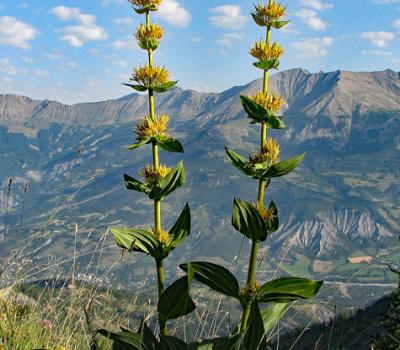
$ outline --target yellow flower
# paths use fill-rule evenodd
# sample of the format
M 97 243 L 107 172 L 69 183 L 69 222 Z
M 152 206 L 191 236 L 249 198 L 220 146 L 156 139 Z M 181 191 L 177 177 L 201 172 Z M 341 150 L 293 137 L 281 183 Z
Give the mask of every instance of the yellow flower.
M 131 4 L 140 8 L 158 7 L 162 2 L 164 0 L 128 0 Z
M 139 68 L 134 68 L 134 73 L 131 79 L 147 87 L 153 85 L 163 85 L 169 81 L 169 73 L 165 67 L 155 66 L 151 66 L 147 65 L 137 67 Z
M 146 165 L 139 173 L 140 176 L 143 177 L 146 183 L 153 185 L 157 184 L 168 175 L 172 170 L 173 169 L 167 166 L 161 165 L 160 165 L 156 171 L 152 165 Z
M 271 47 L 268 47 L 265 41 L 261 40 L 256 42 L 250 51 L 250 54 L 254 57 L 263 62 L 263 61 L 276 60 L 280 58 L 283 54 L 285 50 L 281 47 L 275 42 L 274 43 Z
M 259 4 L 255 6 L 255 13 L 252 14 L 257 24 L 264 26 L 269 25 L 274 22 L 280 21 L 284 17 L 286 16 L 286 6 L 277 3 L 277 0 L 270 0 L 268 4 L 262 5 L 264 4 Z
M 152 23 L 148 26 L 142 24 L 141 23 L 137 29 L 135 36 L 138 41 L 141 42 L 155 40 L 161 40 L 164 34 L 164 31 L 162 27 L 154 23 Z
M 168 129 L 169 117 L 165 114 L 163 114 L 158 117 L 157 116 L 155 121 L 148 116 L 138 122 L 135 131 L 139 139 L 144 139 L 149 137 L 158 136 L 156 135 L 168 136 Z
M 284 101 L 283 97 L 268 93 L 264 94 L 263 92 L 258 92 L 255 96 L 251 97 L 251 99 L 265 108 L 270 111 L 273 112 L 277 113 L 282 107 L 284 103 Z
M 250 155 L 250 163 L 254 165 L 257 164 L 261 164 L 267 161 L 271 163 L 271 165 L 276 163 L 279 161 L 280 153 L 280 147 L 276 140 L 272 138 L 268 138 L 266 143 L 264 144 L 263 149 L 262 151 Z
M 171 242 L 173 237 L 166 231 L 162 230 L 160 232 L 156 232 L 156 230 L 154 229 L 150 229 L 151 232 L 157 237 L 158 241 L 165 245 L 169 245 Z
M 265 207 L 260 208 L 257 202 L 254 206 L 255 208 L 263 219 L 265 221 L 270 221 L 276 218 L 275 210 L 272 208 L 263 208 Z

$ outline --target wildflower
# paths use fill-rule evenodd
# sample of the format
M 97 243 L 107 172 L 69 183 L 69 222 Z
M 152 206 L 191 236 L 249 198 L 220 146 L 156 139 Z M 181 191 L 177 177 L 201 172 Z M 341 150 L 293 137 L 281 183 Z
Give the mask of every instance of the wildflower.
M 165 67 L 145 65 L 143 66 L 139 66 L 139 68 L 134 68 L 134 73 L 131 79 L 142 85 L 147 87 L 157 85 L 161 85 L 166 84 L 169 80 L 169 73 Z
M 275 41 L 273 45 L 269 47 L 263 40 L 261 40 L 256 42 L 250 51 L 250 54 L 257 59 L 262 62 L 272 60 L 277 60 L 283 55 L 284 51 L 285 50 L 281 47 L 280 47 Z
M 274 22 L 280 21 L 284 17 L 286 16 L 286 7 L 281 4 L 278 4 L 276 0 L 271 0 L 268 4 L 262 5 L 264 4 L 259 4 L 255 6 L 255 13 L 252 14 L 257 24 L 264 26 L 270 25 Z
M 131 4 L 140 8 L 146 8 L 157 7 L 161 4 L 163 0 L 128 0 Z
M 143 139 L 159 135 L 166 136 L 168 135 L 168 129 L 169 117 L 165 114 L 163 114 L 156 118 L 156 120 L 152 120 L 148 115 L 145 118 L 138 122 L 135 131 L 139 139 Z
M 138 41 L 141 42 L 155 40 L 161 40 L 163 36 L 164 32 L 163 28 L 155 23 L 152 23 L 148 26 L 142 24 L 141 23 L 137 29 L 135 36 Z
M 139 173 L 140 176 L 143 177 L 146 182 L 147 183 L 153 185 L 157 184 L 163 179 L 168 176 L 168 175 L 172 170 L 173 169 L 167 166 L 161 165 L 156 169 L 151 165 L 146 165 Z
M 282 107 L 284 103 L 284 101 L 283 97 L 268 93 L 258 92 L 255 96 L 251 97 L 252 100 L 260 105 L 269 111 L 277 113 Z
M 169 245 L 170 244 L 172 240 L 172 236 L 166 231 L 162 230 L 158 232 L 157 233 L 155 229 L 150 229 L 150 232 L 154 234 L 157 237 L 158 241 L 165 245 Z
M 262 151 L 252 154 L 249 158 L 250 162 L 252 165 L 261 164 L 267 162 L 274 164 L 278 162 L 279 161 L 280 153 L 280 147 L 276 140 L 272 138 L 268 138 L 266 142 L 263 147 Z
M 277 217 L 274 208 L 266 208 L 264 207 L 260 208 L 258 204 L 258 203 L 254 205 L 254 206 L 264 221 L 271 221 L 275 219 Z

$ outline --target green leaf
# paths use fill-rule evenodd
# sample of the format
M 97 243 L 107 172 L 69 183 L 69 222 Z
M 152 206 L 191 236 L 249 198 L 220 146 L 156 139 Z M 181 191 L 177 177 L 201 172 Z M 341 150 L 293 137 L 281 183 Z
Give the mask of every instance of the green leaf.
M 272 200 L 269 206 L 269 211 L 271 212 L 272 216 L 272 218 L 270 219 L 264 220 L 267 226 L 268 231 L 269 233 L 277 231 L 279 227 L 279 223 L 278 210 L 274 202 Z
M 228 156 L 228 157 L 236 168 L 240 170 L 246 175 L 253 178 L 256 178 L 256 174 L 253 168 L 251 167 L 246 159 L 234 151 L 226 147 L 225 148 L 226 152 Z
M 263 179 L 266 179 L 279 177 L 287 174 L 294 170 L 303 160 L 305 156 L 305 153 L 302 154 L 297 156 L 281 162 L 279 162 L 271 166 L 262 176 Z
M 181 161 L 176 168 L 169 173 L 168 176 L 161 180 L 159 185 L 154 187 L 151 191 L 150 196 L 149 194 L 150 199 L 161 200 L 183 185 L 185 181 L 185 173 L 183 163 L 183 161 Z
M 250 350 L 264 350 L 266 346 L 266 342 L 264 324 L 257 301 L 253 301 L 251 305 L 251 309 L 247 327 L 243 341 L 243 349 Z
M 262 70 L 267 71 L 271 69 L 278 69 L 280 63 L 279 60 L 275 59 L 271 59 L 273 60 L 262 61 L 253 63 L 254 66 Z
M 160 317 L 165 321 L 178 318 L 184 315 L 191 313 L 196 307 L 193 301 L 190 296 L 189 291 L 190 286 L 192 277 L 192 273 L 189 267 L 189 272 L 187 276 L 183 277 L 176 281 L 165 290 L 160 297 L 158 303 L 158 312 L 160 313 Z
M 135 90 L 140 92 L 144 92 L 148 90 L 148 88 L 147 87 L 142 85 L 134 84 L 123 83 L 123 85 L 130 87 Z
M 151 142 L 151 139 L 150 138 L 147 138 L 143 139 L 137 140 L 137 142 L 128 147 L 128 150 L 133 150 L 138 148 L 142 146 Z
M 276 28 L 274 29 L 279 29 L 285 26 L 289 23 L 291 22 L 289 21 L 276 21 L 271 23 L 271 27 Z
M 307 299 L 314 297 L 318 292 L 324 281 L 317 281 L 309 279 L 296 277 L 284 277 L 266 283 L 260 287 L 260 288 L 257 292 L 257 300 L 260 302 L 279 302 L 284 303 L 292 301 Z
M 113 333 L 108 331 L 104 329 L 99 329 L 101 330 L 97 330 L 98 333 L 114 342 L 114 345 L 117 345 L 119 350 L 142 350 L 146 349 L 142 341 L 142 335 L 124 330 L 120 333 Z
M 225 337 L 203 340 L 198 341 L 189 345 L 188 350 L 240 350 L 240 342 L 241 338 L 239 334 L 229 337 Z
M 236 278 L 230 271 L 223 267 L 216 264 L 211 263 L 207 262 L 189 262 L 194 274 L 193 277 L 198 281 L 206 285 L 213 290 L 222 294 L 233 297 L 240 300 L 240 291 L 239 284 Z M 188 271 L 188 263 L 179 265 L 181 269 L 186 272 Z
M 265 332 L 267 332 L 273 328 L 275 327 L 275 326 L 283 316 L 287 310 L 288 304 L 286 303 L 277 303 L 271 305 L 265 309 L 261 310 L 261 314 L 263 321 Z
M 161 135 L 157 135 L 159 136 L 155 136 L 155 140 L 158 145 L 165 150 L 171 152 L 183 153 L 184 152 L 183 148 L 181 144 L 178 140 Z
M 276 129 L 281 129 L 286 127 L 282 117 L 276 116 L 270 111 L 265 108 L 250 98 L 246 96 L 240 96 L 241 101 L 244 109 L 247 114 L 248 114 L 249 118 L 259 123 L 264 123 L 271 128 Z
M 265 241 L 267 237 L 268 233 L 268 229 L 267 225 L 261 216 L 255 208 L 249 203 L 240 199 L 235 197 L 233 206 L 232 223 L 234 228 L 253 241 Z
M 190 209 L 188 204 L 186 204 L 186 205 L 182 211 L 178 219 L 174 225 L 169 232 L 170 234 L 173 238 L 170 244 L 170 246 L 174 248 L 181 244 L 186 238 L 186 237 L 190 235 L 191 223 L 191 218 Z
M 147 39 L 139 42 L 139 45 L 142 49 L 147 50 L 151 49 L 151 50 L 155 51 L 158 47 L 160 43 L 160 41 L 152 39 L 153 40 L 149 40 Z
M 137 333 L 141 335 L 142 341 L 145 349 L 156 349 L 157 341 L 153 333 L 144 321 L 142 321 Z
M 148 87 L 153 90 L 153 91 L 158 93 L 162 93 L 167 91 L 173 87 L 179 82 L 177 81 L 170 81 L 166 83 L 161 85 L 153 85 Z
M 126 174 L 124 174 L 124 179 L 125 185 L 128 190 L 132 190 L 143 193 L 148 194 L 150 193 L 150 189 L 145 184 Z
M 153 256 L 157 250 L 159 243 L 155 236 L 151 233 L 147 231 L 138 229 L 130 228 L 110 228 L 111 231 L 116 241 L 117 245 L 121 248 L 126 249 L 130 251 L 136 251 L 151 255 Z
M 157 348 L 157 350 L 187 350 L 188 348 L 187 344 L 183 341 L 175 337 L 171 336 L 161 335 L 160 338 L 160 342 Z

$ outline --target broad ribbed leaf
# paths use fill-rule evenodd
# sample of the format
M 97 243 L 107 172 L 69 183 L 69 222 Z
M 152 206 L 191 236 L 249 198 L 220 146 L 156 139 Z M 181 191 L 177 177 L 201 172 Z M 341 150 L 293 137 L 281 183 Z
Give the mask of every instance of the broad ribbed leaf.
M 147 87 L 142 85 L 134 84 L 123 83 L 123 85 L 130 87 L 135 90 L 140 92 L 144 92 L 147 91 L 148 88 Z
M 159 135 L 155 137 L 156 142 L 160 147 L 169 152 L 173 152 L 182 153 L 184 152 L 183 148 L 181 144 L 178 140 L 164 136 L 160 135 Z
M 125 330 L 120 333 L 113 333 L 108 331 L 104 329 L 97 330 L 97 332 L 103 336 L 113 341 L 119 350 L 150 350 L 152 349 L 147 349 L 142 341 L 142 335 L 136 333 L 125 331 Z
M 279 29 L 285 26 L 289 23 L 291 22 L 289 21 L 276 21 L 271 23 L 271 27 L 276 28 L 274 29 Z
M 188 204 L 186 204 L 186 205 L 182 211 L 178 219 L 174 225 L 169 232 L 170 234 L 173 238 L 170 244 L 170 246 L 174 248 L 181 244 L 182 241 L 186 239 L 186 237 L 190 235 L 191 224 L 191 220 L 190 209 Z
M 251 310 L 248 322 L 248 324 L 243 341 L 243 349 L 250 350 L 264 350 L 266 346 L 266 342 L 264 324 L 257 301 L 253 301 L 251 306 Z
M 137 332 L 137 333 L 141 335 L 141 338 L 145 349 L 153 349 L 155 350 L 157 345 L 157 340 L 151 330 L 143 320 Z
M 266 283 L 260 287 L 260 288 L 257 292 L 257 300 L 260 302 L 277 302 L 284 303 L 292 301 L 307 299 L 312 298 L 317 294 L 323 283 L 323 281 L 317 281 L 309 279 L 296 277 L 284 277 Z
M 137 142 L 128 147 L 128 150 L 133 150 L 138 148 L 142 146 L 151 142 L 151 139 L 149 138 L 144 138 L 146 139 L 137 140 Z
M 148 87 L 155 92 L 160 93 L 166 92 L 167 91 L 173 87 L 179 82 L 177 81 L 170 81 L 166 83 L 161 85 L 155 85 Z
M 248 114 L 249 118 L 259 123 L 264 123 L 271 128 L 276 129 L 281 129 L 286 127 L 282 117 L 276 116 L 270 111 L 265 108 L 250 98 L 246 96 L 240 96 L 241 102 L 244 109 L 247 114 Z
M 185 180 L 185 173 L 184 168 L 182 160 L 175 169 L 170 172 L 168 176 L 161 180 L 160 184 L 152 189 L 150 195 L 150 199 L 160 200 L 167 196 L 180 187 L 184 184 Z
M 145 184 L 126 174 L 124 174 L 124 179 L 125 185 L 128 190 L 132 190 L 143 193 L 148 194 L 149 194 L 150 190 Z
M 196 308 L 194 303 L 190 296 L 189 291 L 191 280 L 190 274 L 186 275 L 188 276 L 183 277 L 176 281 L 165 290 L 162 294 L 159 299 L 158 306 L 158 312 L 160 313 L 160 317 L 165 321 L 178 318 L 191 312 Z
M 193 271 L 193 277 L 198 281 L 206 285 L 215 291 L 223 294 L 229 296 L 239 299 L 240 297 L 240 293 L 239 284 L 236 278 L 230 271 L 223 267 L 216 264 L 211 263 L 207 262 L 190 262 L 190 265 Z M 188 271 L 188 264 L 186 263 L 180 265 L 180 268 L 186 272 Z
M 160 342 L 157 347 L 157 350 L 186 350 L 188 349 L 188 345 L 183 341 L 175 337 L 171 336 L 160 335 Z
M 275 59 L 271 59 L 273 60 L 262 61 L 253 63 L 254 66 L 262 70 L 266 71 L 272 69 L 278 69 L 280 63 L 279 60 Z
M 256 209 L 249 203 L 238 198 L 235 198 L 233 206 L 232 223 L 234 228 L 253 241 L 265 241 L 267 237 L 268 233 L 268 228 L 266 223 Z
M 229 158 L 235 167 L 240 170 L 246 175 L 254 178 L 256 174 L 255 173 L 254 169 L 250 166 L 249 165 L 247 159 L 243 157 L 234 151 L 230 149 L 227 147 L 225 147 L 226 152 Z
M 264 328 L 265 332 L 267 332 L 274 328 L 275 326 L 283 316 L 287 310 L 288 303 L 276 303 L 262 310 L 261 311 L 261 315 L 263 320 Z
M 229 337 L 225 337 L 203 340 L 201 340 L 195 343 L 189 344 L 188 350 L 245 350 L 240 347 L 242 338 L 239 334 Z
M 305 153 L 302 154 L 287 160 L 280 162 L 277 163 L 271 166 L 262 176 L 263 179 L 266 179 L 279 177 L 287 174 L 294 170 L 303 160 L 305 156 Z
M 136 251 L 145 253 L 153 256 L 158 247 L 159 243 L 156 238 L 153 234 L 147 231 L 138 229 L 130 228 L 110 228 L 111 231 L 116 241 L 117 245 L 121 248 L 126 249 L 132 251 Z

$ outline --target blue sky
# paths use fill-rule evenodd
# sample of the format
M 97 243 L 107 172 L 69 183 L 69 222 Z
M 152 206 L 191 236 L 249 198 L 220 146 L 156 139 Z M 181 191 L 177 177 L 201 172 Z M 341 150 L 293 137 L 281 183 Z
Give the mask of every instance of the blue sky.
M 0 93 L 14 93 L 41 99 L 45 98 L 66 103 L 86 102 L 120 97 L 132 92 L 119 84 L 128 80 L 134 65 L 146 62 L 145 51 L 138 49 L 132 35 L 142 18 L 132 11 L 127 0 L 0 0 Z M 274 32 L 273 37 L 285 47 L 286 54 L 281 63 L 281 70 L 300 67 L 312 72 L 341 70 L 368 71 L 390 69 L 400 71 L 400 0 L 287 0 L 288 12 L 292 23 L 284 30 Z M 166 36 L 155 57 L 156 62 L 167 66 L 181 87 L 202 91 L 221 91 L 236 85 L 245 84 L 260 76 L 260 71 L 252 66 L 253 59 L 247 53 L 254 41 L 264 36 L 263 29 L 255 25 L 249 14 L 254 6 L 251 0 L 164 0 L 159 14 L 152 19 L 165 26 Z

